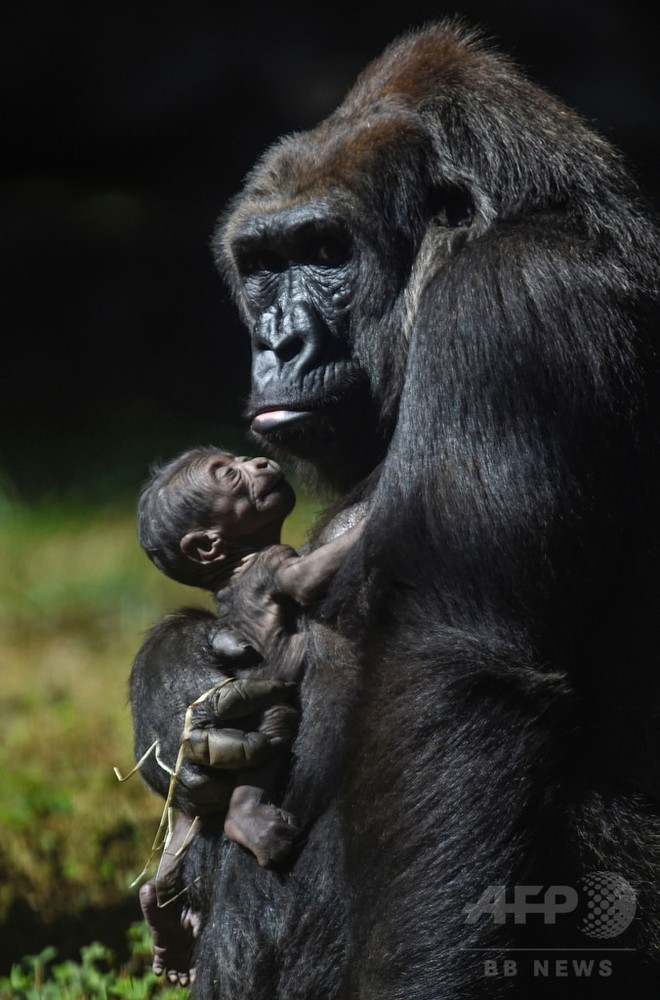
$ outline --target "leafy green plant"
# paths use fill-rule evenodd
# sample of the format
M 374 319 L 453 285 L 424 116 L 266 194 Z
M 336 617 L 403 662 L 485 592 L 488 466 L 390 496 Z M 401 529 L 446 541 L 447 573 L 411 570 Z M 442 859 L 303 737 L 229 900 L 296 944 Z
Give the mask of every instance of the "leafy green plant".
M 100 942 L 93 942 L 80 950 L 80 962 L 68 961 L 56 963 L 57 950 L 50 946 L 37 955 L 27 956 L 13 966 L 8 976 L 0 978 L 0 1000 L 109 1000 L 114 997 L 129 1000 L 150 1000 L 157 997 L 166 1000 L 183 1000 L 187 995 L 187 990 L 172 986 L 147 969 L 150 960 L 151 944 L 148 929 L 144 923 L 135 923 L 129 928 L 128 939 L 131 949 L 128 961 L 122 965 L 118 964 L 112 951 Z

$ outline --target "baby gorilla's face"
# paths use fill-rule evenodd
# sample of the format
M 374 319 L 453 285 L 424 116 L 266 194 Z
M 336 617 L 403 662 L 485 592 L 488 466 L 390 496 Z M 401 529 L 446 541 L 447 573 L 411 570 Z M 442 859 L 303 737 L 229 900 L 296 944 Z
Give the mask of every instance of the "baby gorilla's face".
M 227 453 L 218 452 L 206 459 L 199 470 L 208 485 L 209 497 L 209 517 L 220 527 L 225 538 L 231 540 L 254 534 L 263 528 L 276 522 L 280 524 L 292 509 L 295 503 L 295 495 L 276 462 L 263 457 L 253 458 L 238 457 Z

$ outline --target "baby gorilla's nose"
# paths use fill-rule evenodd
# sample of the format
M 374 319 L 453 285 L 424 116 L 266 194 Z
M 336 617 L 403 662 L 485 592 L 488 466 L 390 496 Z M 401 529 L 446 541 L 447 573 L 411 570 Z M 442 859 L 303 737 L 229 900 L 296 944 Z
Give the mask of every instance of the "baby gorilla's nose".
M 255 471 L 264 472 L 273 472 L 277 473 L 281 471 L 279 465 L 271 459 L 264 457 L 255 457 L 249 461 Z

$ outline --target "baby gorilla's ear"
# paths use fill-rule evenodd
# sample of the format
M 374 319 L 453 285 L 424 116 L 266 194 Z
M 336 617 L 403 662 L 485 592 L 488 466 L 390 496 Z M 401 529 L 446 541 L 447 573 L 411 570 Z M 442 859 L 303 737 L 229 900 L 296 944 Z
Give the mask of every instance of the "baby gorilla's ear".
M 188 533 L 180 540 L 180 547 L 185 556 L 194 562 L 204 564 L 214 562 L 220 562 L 226 558 L 226 547 L 220 532 L 216 529 L 205 530 L 199 529 Z

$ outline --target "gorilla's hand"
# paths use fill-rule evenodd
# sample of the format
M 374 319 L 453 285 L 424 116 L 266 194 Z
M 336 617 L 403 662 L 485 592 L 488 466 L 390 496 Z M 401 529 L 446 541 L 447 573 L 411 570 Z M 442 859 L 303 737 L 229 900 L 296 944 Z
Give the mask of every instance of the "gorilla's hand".
M 165 798 L 169 794 L 170 772 L 179 758 L 183 735 L 191 740 L 181 755 L 172 804 L 190 815 L 222 812 L 226 809 L 234 782 L 235 761 L 242 759 L 242 766 L 251 766 L 276 753 L 283 740 L 291 741 L 295 728 L 284 733 L 278 731 L 270 711 L 275 705 L 278 713 L 296 712 L 285 704 L 295 697 L 296 685 L 281 681 L 252 678 L 239 680 L 227 677 L 209 643 L 209 631 L 217 627 L 217 618 L 205 609 L 183 609 L 162 620 L 152 629 L 137 655 L 131 675 L 131 697 L 134 715 L 136 759 L 144 758 L 140 771 L 150 787 Z M 221 732 L 229 725 L 236 729 L 233 741 Z M 158 755 L 149 752 L 156 746 Z
M 234 720 L 259 715 L 277 703 L 291 701 L 298 686 L 291 682 L 267 679 L 239 678 L 225 678 L 197 699 L 192 708 L 196 711 L 206 705 L 207 720 L 214 725 L 221 725 L 224 720 Z
M 184 735 L 184 752 L 188 760 L 203 766 L 228 770 L 240 770 L 261 765 L 283 747 L 289 745 L 295 736 L 299 713 L 290 705 L 279 703 L 294 696 L 296 684 L 273 680 L 245 679 L 225 680 L 208 691 L 193 704 L 189 730 Z M 262 714 L 257 731 L 223 727 L 226 721 L 253 717 L 257 714 Z M 205 717 L 196 716 L 201 708 Z
M 269 740 L 264 734 L 257 732 L 247 732 L 237 729 L 212 729 L 205 728 L 192 730 L 186 742 L 185 752 L 189 760 L 204 766 L 229 770 L 239 770 L 260 765 L 273 756 L 274 751 Z

